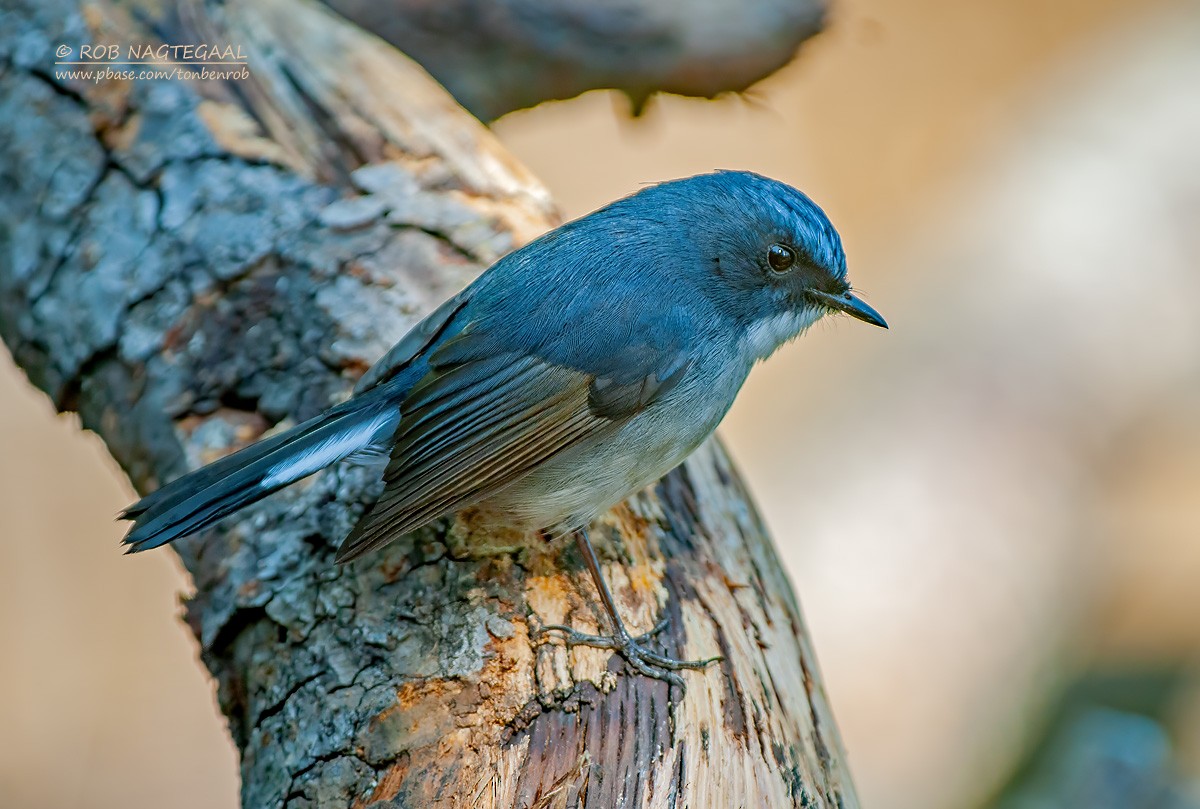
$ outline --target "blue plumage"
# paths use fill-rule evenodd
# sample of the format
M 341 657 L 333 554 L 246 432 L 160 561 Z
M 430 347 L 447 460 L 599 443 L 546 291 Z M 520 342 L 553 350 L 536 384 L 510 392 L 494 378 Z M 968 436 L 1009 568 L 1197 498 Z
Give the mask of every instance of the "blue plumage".
M 122 516 L 135 522 L 125 540 L 131 552 L 161 545 L 204 528 L 249 503 L 349 456 L 387 456 L 384 492 L 343 544 L 338 560 L 352 559 L 438 517 L 471 505 L 493 519 L 522 528 L 578 532 L 603 511 L 675 467 L 709 435 L 728 409 L 752 366 L 827 312 L 839 311 L 883 327 L 882 317 L 850 292 L 842 243 L 828 218 L 808 197 L 785 184 L 748 172 L 719 172 L 654 185 L 546 234 L 502 259 L 422 322 L 368 372 L 351 399 L 316 418 L 184 476 L 133 504 Z M 622 641 L 621 649 L 646 674 L 644 653 Z M 651 667 L 672 668 L 660 658 Z

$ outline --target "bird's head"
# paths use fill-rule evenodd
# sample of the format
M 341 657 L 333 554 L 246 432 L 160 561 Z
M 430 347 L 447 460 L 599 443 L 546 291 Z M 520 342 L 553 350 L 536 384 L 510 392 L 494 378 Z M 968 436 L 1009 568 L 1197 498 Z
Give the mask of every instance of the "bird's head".
M 846 261 L 840 237 L 822 210 L 804 194 L 781 182 L 748 172 L 722 171 L 663 184 L 664 198 L 676 198 L 680 210 L 688 212 L 689 245 L 695 245 L 694 261 L 690 262 L 706 295 L 746 330 L 747 347 L 760 359 L 828 313 L 843 313 L 875 326 L 888 327 L 883 317 L 854 293 L 846 276 Z

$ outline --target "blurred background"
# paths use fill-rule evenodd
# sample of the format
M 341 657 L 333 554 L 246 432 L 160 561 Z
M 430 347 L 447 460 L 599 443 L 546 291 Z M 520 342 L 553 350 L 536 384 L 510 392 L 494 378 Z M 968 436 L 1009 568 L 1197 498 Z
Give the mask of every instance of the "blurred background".
M 834 4 L 826 31 L 804 45 L 796 60 L 743 95 L 707 101 L 657 95 L 635 119 L 625 96 L 603 90 L 504 116 L 494 126 L 501 139 L 548 185 L 568 216 L 576 216 L 648 182 L 718 168 L 751 168 L 800 186 L 825 208 L 844 236 L 853 281 L 893 324 L 890 333 L 830 319 L 756 372 L 722 430 L 774 533 L 806 614 L 864 805 L 877 809 L 1200 807 L 1200 83 L 1200 4 L 1135 0 L 843 0 Z M 11 807 L 235 807 L 236 759 L 177 602 L 189 584 L 169 552 L 124 559 L 113 517 L 133 493 L 100 444 L 29 386 L 4 353 L 0 365 L 0 689 L 0 797 Z

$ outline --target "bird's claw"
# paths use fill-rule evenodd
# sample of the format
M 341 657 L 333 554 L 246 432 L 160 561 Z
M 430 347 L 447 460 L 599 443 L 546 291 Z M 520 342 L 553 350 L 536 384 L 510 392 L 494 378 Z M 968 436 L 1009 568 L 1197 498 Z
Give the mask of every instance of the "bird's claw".
M 648 632 L 638 636 L 632 636 L 622 627 L 612 636 L 586 634 L 565 625 L 554 624 L 543 626 L 540 633 L 561 632 L 564 642 L 568 647 L 585 646 L 617 651 L 634 669 L 646 676 L 684 687 L 684 680 L 676 672 L 683 669 L 699 670 L 721 660 L 720 656 L 691 661 L 680 660 L 648 650 L 641 645 L 667 628 L 668 620 L 664 619 Z

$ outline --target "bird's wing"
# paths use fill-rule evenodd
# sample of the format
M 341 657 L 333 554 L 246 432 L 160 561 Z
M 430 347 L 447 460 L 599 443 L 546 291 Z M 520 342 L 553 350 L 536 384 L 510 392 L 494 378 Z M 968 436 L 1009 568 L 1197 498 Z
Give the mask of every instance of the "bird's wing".
M 408 332 L 363 375 L 355 386 L 355 396 L 394 378 L 407 368 L 442 337 L 453 332 L 456 318 L 470 300 L 473 288 L 469 286 L 441 304 Z
M 361 519 L 339 550 L 338 561 L 351 560 L 439 517 L 482 500 L 519 479 L 550 458 L 584 440 L 617 428 L 676 384 L 689 363 L 676 355 L 660 355 L 663 361 L 642 373 L 601 376 L 518 351 L 491 353 L 492 342 L 468 326 L 440 346 L 430 358 L 430 371 L 412 390 L 403 405 L 382 495 Z

